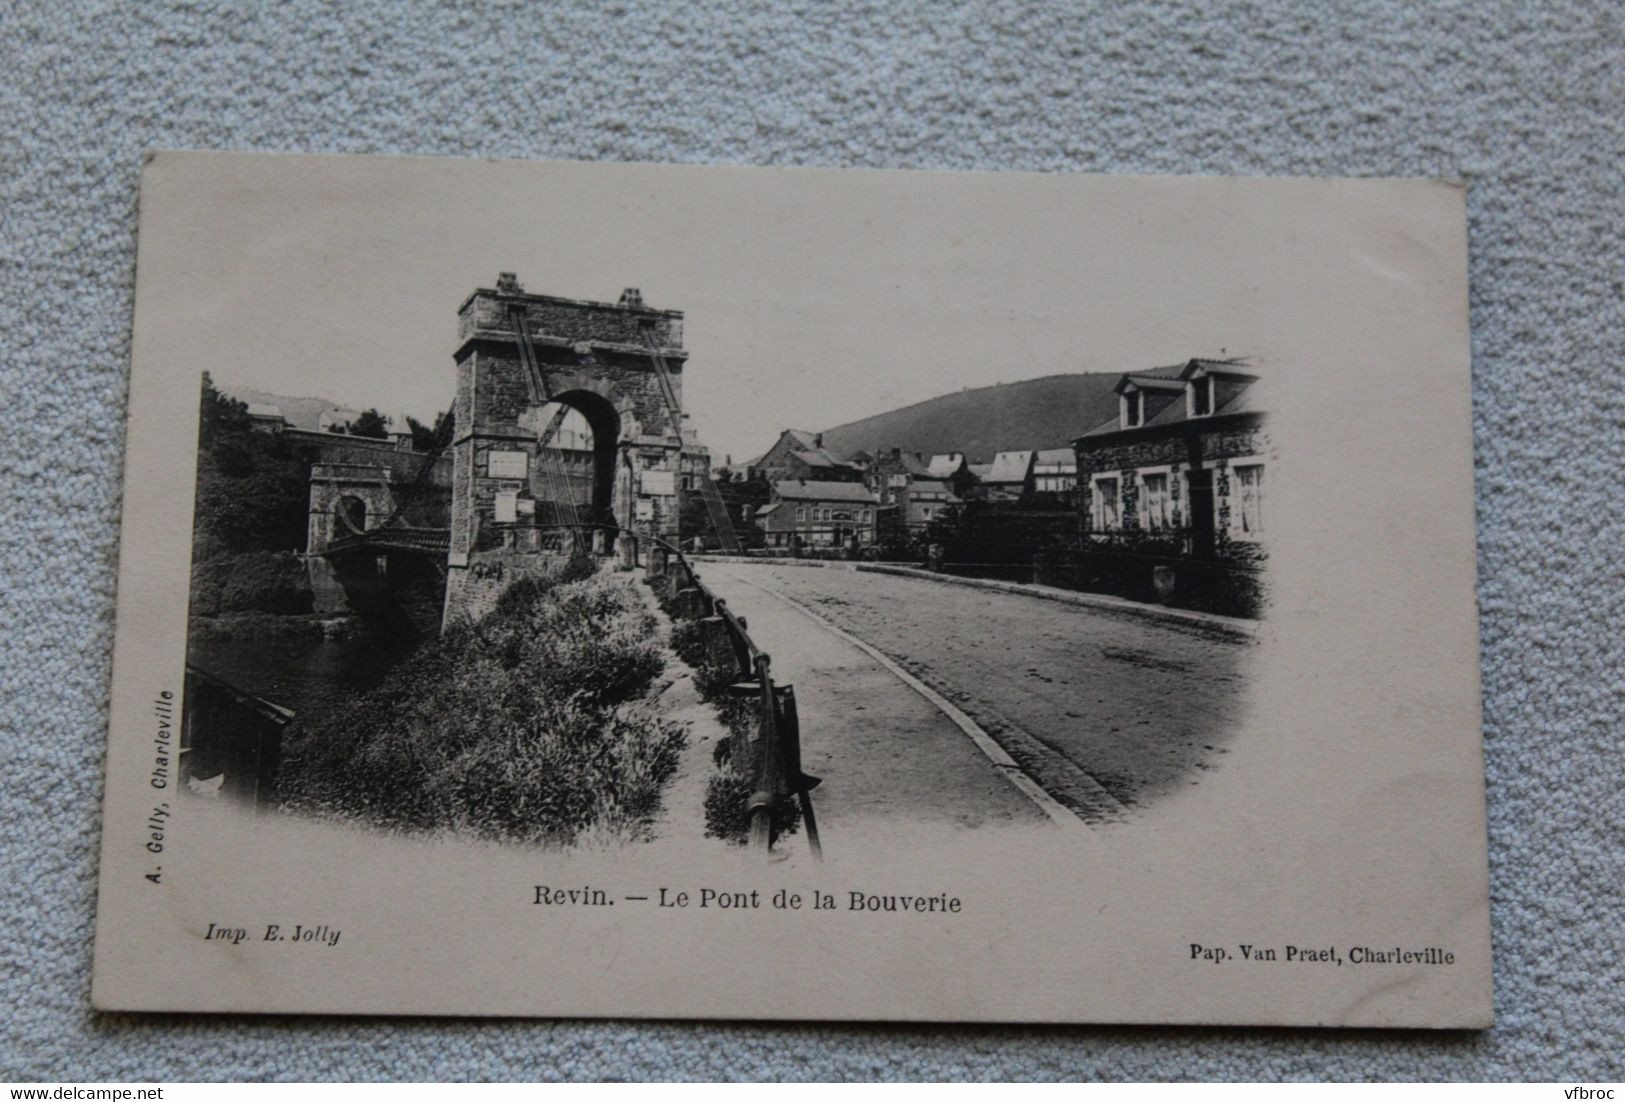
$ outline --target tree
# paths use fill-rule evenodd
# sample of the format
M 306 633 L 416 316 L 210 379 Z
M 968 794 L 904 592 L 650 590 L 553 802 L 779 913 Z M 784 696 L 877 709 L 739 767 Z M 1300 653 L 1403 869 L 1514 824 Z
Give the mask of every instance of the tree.
M 308 520 L 309 460 L 282 435 L 252 432 L 245 404 L 219 392 L 206 372 L 202 381 L 198 461 L 194 516 L 194 562 L 236 552 L 301 549 Z
M 414 451 L 431 452 L 449 442 L 454 426 L 455 418 L 453 409 L 447 409 L 437 415 L 432 428 L 410 416 L 406 417 L 412 437 L 412 443 Z
M 211 375 L 206 370 L 202 377 L 202 386 L 200 420 L 200 444 L 206 444 L 211 441 L 216 433 L 222 430 L 246 429 L 249 424 L 246 404 L 223 393 L 213 384 Z
M 346 430 L 350 435 L 381 439 L 389 437 L 389 422 L 376 408 L 369 408 L 358 415 L 356 419 L 346 426 Z

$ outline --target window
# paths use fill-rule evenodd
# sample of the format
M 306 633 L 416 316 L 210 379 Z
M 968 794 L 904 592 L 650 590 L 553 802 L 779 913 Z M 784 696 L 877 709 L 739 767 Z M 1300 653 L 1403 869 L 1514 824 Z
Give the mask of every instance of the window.
M 1115 477 L 1094 479 L 1093 484 L 1091 520 L 1096 531 L 1114 531 L 1120 529 L 1119 505 L 1119 479 Z
M 1136 390 L 1125 394 L 1123 398 L 1123 423 L 1126 428 L 1138 427 L 1141 423 L 1142 405 L 1143 394 Z
M 805 523 L 806 519 L 806 506 L 797 506 L 796 511 L 796 522 L 799 524 Z
M 1235 484 L 1234 493 L 1238 501 L 1232 513 L 1232 527 L 1237 538 L 1256 539 L 1262 534 L 1264 521 L 1263 510 L 1264 468 L 1263 463 L 1232 467 Z
M 1191 383 L 1191 415 L 1195 417 L 1206 416 L 1212 414 L 1213 378 L 1205 375 L 1195 379 Z
M 1141 500 L 1142 526 L 1149 531 L 1156 532 L 1168 529 L 1171 525 L 1169 485 L 1169 476 L 1165 473 L 1143 475 Z
M 892 488 L 903 488 L 907 486 L 909 481 L 909 477 L 906 473 L 890 474 L 888 481 L 888 485 Z

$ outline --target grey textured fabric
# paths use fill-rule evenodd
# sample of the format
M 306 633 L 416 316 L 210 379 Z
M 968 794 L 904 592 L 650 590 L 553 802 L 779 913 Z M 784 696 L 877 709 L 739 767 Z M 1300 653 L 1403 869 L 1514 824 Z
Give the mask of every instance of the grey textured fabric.
M 3 427 L 4 794 L 0 1078 L 595 1077 L 973 1078 L 1622 1077 L 1622 676 L 1621 493 L 1625 300 L 1625 11 L 1616 2 L 1159 5 L 880 4 L 349 5 L 69 4 L 0 2 L 0 423 Z M 153 147 L 388 152 L 509 157 L 1168 173 L 1435 175 L 1469 180 L 1482 635 L 1499 1025 L 1484 1036 L 1295 1031 L 885 1027 L 92 1016 L 87 1005 L 134 269 L 136 187 L 142 152 Z

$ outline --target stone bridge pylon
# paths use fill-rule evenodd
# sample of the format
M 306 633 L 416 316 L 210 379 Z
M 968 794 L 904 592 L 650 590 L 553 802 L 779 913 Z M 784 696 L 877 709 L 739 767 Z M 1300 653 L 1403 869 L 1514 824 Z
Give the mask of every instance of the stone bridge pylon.
M 675 421 L 670 407 L 681 404 L 683 315 L 680 311 L 649 308 L 636 289 L 627 289 L 615 304 L 527 293 L 511 273 L 503 273 L 495 287 L 475 290 L 459 309 L 451 518 L 444 624 L 484 614 L 506 584 L 535 571 L 576 540 L 591 540 L 595 551 L 607 554 L 618 531 L 639 531 L 675 540 L 678 532 L 683 471 L 683 425 Z M 564 471 L 551 435 L 571 411 L 591 430 L 590 461 L 585 470 Z M 673 395 L 668 401 L 651 342 L 666 365 Z M 576 522 L 597 526 L 578 534 L 559 527 Z
M 440 535 L 443 544 L 450 494 L 450 460 L 411 450 L 409 442 L 300 431 L 301 443 L 312 450 L 305 560 L 317 613 L 356 612 L 398 621 L 403 599 L 413 606 L 413 633 L 431 632 L 439 623 L 443 550 L 437 555 L 433 547 L 399 546 L 375 538 L 388 531 L 404 537 Z M 433 611 L 422 607 L 431 590 L 435 598 Z M 373 541 L 357 548 L 358 539 L 371 534 Z

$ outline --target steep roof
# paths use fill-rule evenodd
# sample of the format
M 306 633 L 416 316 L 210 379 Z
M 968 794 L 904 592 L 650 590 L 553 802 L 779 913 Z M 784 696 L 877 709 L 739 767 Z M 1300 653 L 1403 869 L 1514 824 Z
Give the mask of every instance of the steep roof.
M 818 434 L 806 430 L 786 429 L 781 431 L 780 436 L 768 450 L 748 461 L 746 467 L 759 466 L 788 437 L 792 445 L 789 450 L 794 455 L 802 452 L 820 450 L 817 439 Z
M 1120 393 L 1132 386 L 1145 389 L 1180 390 L 1184 389 L 1184 381 L 1177 375 L 1168 375 L 1155 372 L 1136 372 L 1125 374 L 1118 383 L 1115 389 Z
M 814 450 L 796 450 L 790 453 L 810 466 L 829 468 L 834 468 L 847 465 L 835 459 L 827 452 L 821 449 Z
M 933 454 L 929 462 L 928 473 L 935 478 L 946 478 L 950 477 L 960 470 L 965 464 L 965 457 L 963 453 L 952 452 L 943 454 Z
M 1193 359 L 1181 368 L 1182 375 L 1195 374 L 1199 368 L 1209 374 L 1226 376 L 1243 381 L 1242 387 L 1220 402 L 1210 414 L 1194 418 L 1187 417 L 1187 403 L 1183 400 L 1170 401 L 1141 425 L 1127 429 L 1123 428 L 1119 417 L 1104 421 L 1080 435 L 1079 439 L 1101 436 L 1121 431 L 1132 431 L 1179 423 L 1189 420 L 1204 421 L 1214 417 L 1239 414 L 1264 412 L 1255 386 L 1259 377 L 1253 372 L 1236 370 L 1245 364 L 1239 360 L 1213 360 Z M 1125 382 L 1136 376 L 1124 375 Z
M 984 481 L 998 483 L 1021 483 L 1025 481 L 1030 471 L 1034 453 L 1030 451 L 1005 451 L 996 454 L 991 469 Z
M 857 503 L 872 503 L 876 500 L 863 484 L 851 482 L 829 482 L 806 480 L 782 480 L 774 484 L 774 491 L 780 499 L 796 500 L 839 501 Z
M 882 448 L 875 452 L 874 465 L 893 463 L 900 465 L 905 473 L 915 478 L 927 476 L 929 472 L 929 465 L 917 453 L 904 449 L 896 449 L 897 455 L 892 455 L 892 449 Z

